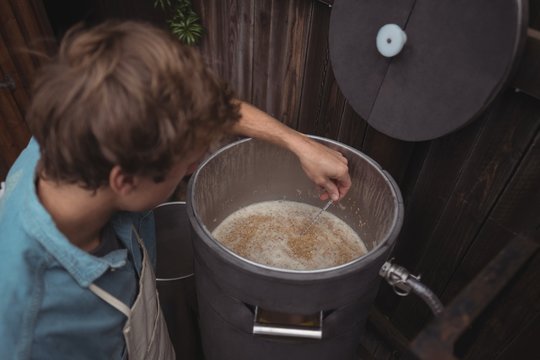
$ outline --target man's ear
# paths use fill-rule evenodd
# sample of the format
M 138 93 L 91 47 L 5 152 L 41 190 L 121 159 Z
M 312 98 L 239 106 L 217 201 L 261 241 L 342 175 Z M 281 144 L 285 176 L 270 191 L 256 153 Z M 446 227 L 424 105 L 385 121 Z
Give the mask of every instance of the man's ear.
M 132 191 L 136 189 L 138 182 L 137 176 L 130 175 L 125 173 L 120 166 L 116 165 L 111 169 L 109 176 L 109 185 L 112 191 L 121 195 L 129 195 Z

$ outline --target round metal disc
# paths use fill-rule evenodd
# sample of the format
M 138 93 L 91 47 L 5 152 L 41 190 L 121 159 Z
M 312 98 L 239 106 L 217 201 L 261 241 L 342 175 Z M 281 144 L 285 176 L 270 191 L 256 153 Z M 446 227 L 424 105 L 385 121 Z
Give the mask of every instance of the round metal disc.
M 343 93 L 355 111 L 373 127 L 391 137 L 411 141 L 429 140 L 445 135 L 463 126 L 473 119 L 487 107 L 506 83 L 522 47 L 526 29 L 526 1 L 520 0 L 415 0 L 390 1 L 372 0 L 340 0 L 335 3 L 331 14 L 329 43 L 331 60 L 336 79 Z M 391 58 L 384 57 L 376 49 L 376 37 L 379 29 L 386 24 L 398 24 L 407 34 L 407 42 L 399 54 Z

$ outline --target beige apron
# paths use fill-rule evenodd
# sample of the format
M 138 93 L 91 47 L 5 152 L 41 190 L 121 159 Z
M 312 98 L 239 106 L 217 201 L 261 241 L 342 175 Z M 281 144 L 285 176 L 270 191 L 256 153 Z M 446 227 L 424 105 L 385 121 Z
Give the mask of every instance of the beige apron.
M 132 229 L 136 237 L 142 252 L 142 266 L 141 275 L 139 281 L 139 292 L 131 309 L 125 304 L 104 290 L 93 284 L 88 287 L 91 291 L 103 300 L 127 316 L 127 320 L 123 332 L 128 356 L 128 360 L 171 360 L 175 359 L 175 353 L 168 332 L 167 327 L 160 308 L 158 296 L 155 284 L 155 276 L 148 258 L 144 245 L 135 228 Z

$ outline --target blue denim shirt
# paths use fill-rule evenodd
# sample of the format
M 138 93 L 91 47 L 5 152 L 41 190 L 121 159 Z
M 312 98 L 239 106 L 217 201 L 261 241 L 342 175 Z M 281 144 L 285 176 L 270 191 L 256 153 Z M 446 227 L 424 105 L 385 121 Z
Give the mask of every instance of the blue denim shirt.
M 137 292 L 137 274 L 141 267 L 141 253 L 136 240 L 132 235 L 132 224 L 138 229 L 145 242 L 150 258 L 155 262 L 154 218 L 150 212 L 142 214 L 122 213 L 116 214 L 107 226 L 111 226 L 126 249 L 114 250 L 103 257 L 96 257 L 71 244 L 56 227 L 51 217 L 41 204 L 35 190 L 35 169 L 39 156 L 39 147 L 33 138 L 10 170 L 6 182 L 5 192 L 0 201 L 0 359 L 119 359 L 123 356 L 124 346 L 122 328 L 126 320 L 125 316 L 88 290 L 88 286 L 93 283 L 103 288 L 131 307 Z

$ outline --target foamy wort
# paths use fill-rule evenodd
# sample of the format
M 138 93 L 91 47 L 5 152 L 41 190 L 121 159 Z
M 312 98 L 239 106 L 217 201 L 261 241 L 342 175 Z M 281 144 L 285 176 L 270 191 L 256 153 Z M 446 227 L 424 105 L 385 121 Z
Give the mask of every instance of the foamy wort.
M 309 230 L 305 235 L 300 235 L 320 209 L 303 203 L 281 200 L 256 203 L 241 209 L 228 216 L 212 233 L 213 237 L 236 254 L 257 263 L 278 268 L 294 270 L 311 270 L 329 268 L 349 262 L 363 255 L 367 252 L 366 246 L 355 231 L 344 222 L 334 215 L 327 212 L 322 213 L 317 222 Z

